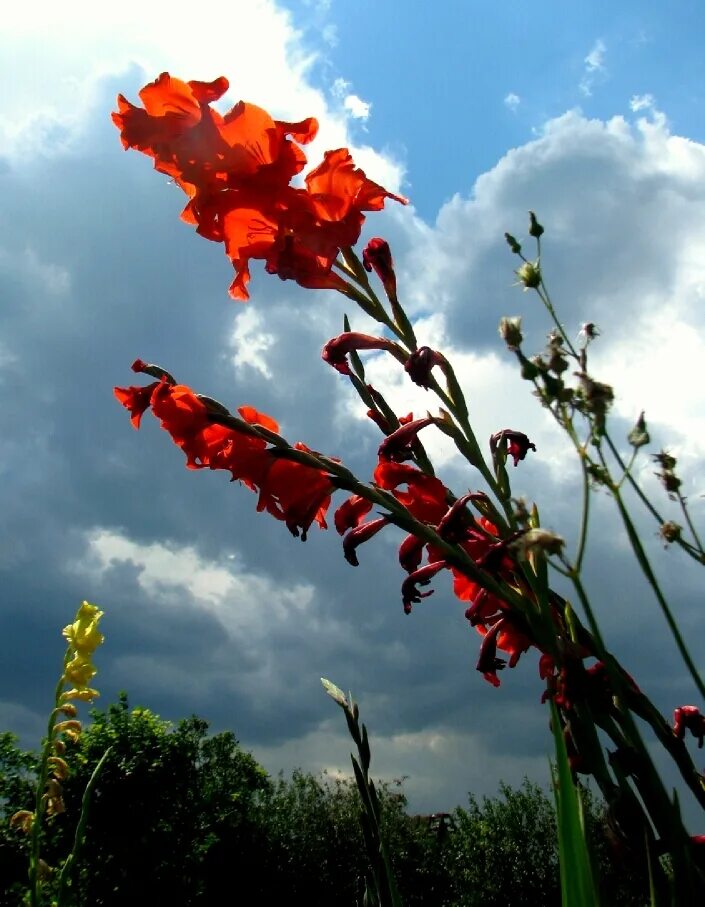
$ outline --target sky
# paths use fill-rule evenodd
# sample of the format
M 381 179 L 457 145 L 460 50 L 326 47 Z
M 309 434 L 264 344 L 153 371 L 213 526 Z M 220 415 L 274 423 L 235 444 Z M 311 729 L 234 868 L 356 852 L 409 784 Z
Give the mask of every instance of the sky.
M 127 689 L 131 700 L 175 721 L 196 712 L 216 730 L 230 729 L 268 770 L 348 771 L 350 748 L 341 715 L 319 686 L 322 675 L 355 694 L 372 737 L 373 775 L 404 780 L 412 812 L 443 811 L 528 777 L 545 784 L 551 746 L 534 653 L 528 653 L 495 690 L 474 670 L 479 641 L 445 582 L 407 617 L 402 614 L 394 533 L 364 547 L 357 570 L 345 563 L 336 533 L 312 531 L 305 545 L 255 508 L 256 498 L 218 473 L 185 471 L 182 455 L 149 417 L 137 434 L 111 392 L 136 380 L 128 367 L 136 357 L 161 364 L 190 386 L 235 408 L 247 403 L 279 419 L 285 437 L 340 457 L 364 478 L 373 470 L 379 437 L 345 380 L 319 360 L 322 344 L 341 330 L 344 311 L 360 330 L 369 324 L 335 294 L 303 290 L 254 269 L 250 302 L 242 306 L 226 296 L 232 270 L 220 247 L 196 236 L 179 218 L 183 197 L 141 154 L 124 152 L 110 117 L 119 91 L 135 102 L 139 88 L 165 70 L 184 79 L 229 78 L 228 105 L 244 97 L 284 119 L 319 118 L 320 136 L 306 152 L 314 165 L 326 149 L 347 146 L 370 177 L 412 200 L 369 217 L 362 237 L 386 236 L 395 256 L 400 294 L 424 342 L 447 353 L 464 385 L 479 439 L 507 426 L 527 433 L 538 447 L 512 475 L 515 492 L 539 503 L 544 523 L 573 543 L 577 531 L 579 486 L 568 446 L 522 383 L 496 332 L 500 315 L 522 315 L 527 347 L 539 351 L 548 326 L 535 298 L 517 288 L 504 231 L 527 241 L 527 210 L 536 210 L 544 226 L 544 272 L 569 333 L 592 320 L 602 332 L 592 351 L 596 375 L 615 386 L 614 435 L 622 438 L 645 407 L 655 452 L 663 445 L 677 455 L 694 515 L 703 524 L 705 430 L 701 314 L 705 300 L 705 66 L 699 41 L 705 16 L 698 2 L 594 4 L 445 2 L 397 4 L 212 0 L 207 17 L 179 19 L 170 4 L 128 2 L 96 12 L 95 4 L 39 2 L 3 13 L 0 49 L 0 172 L 5 216 L 0 224 L 0 440 L 2 548 L 0 725 L 32 747 L 42 734 L 64 647 L 59 633 L 83 598 L 103 607 L 106 642 L 95 658 L 103 705 Z M 587 562 L 588 585 L 609 644 L 665 714 L 695 697 L 648 589 L 628 560 L 626 542 L 607 496 L 598 494 Z M 701 668 L 704 621 L 697 569 L 676 550 L 663 551 L 654 523 L 639 515 L 640 528 Z M 369 356 L 367 373 L 398 411 L 424 414 L 434 402 L 384 359 Z M 427 444 L 447 484 L 459 493 L 477 487 L 478 477 L 439 439 Z M 638 477 L 672 517 L 645 456 Z

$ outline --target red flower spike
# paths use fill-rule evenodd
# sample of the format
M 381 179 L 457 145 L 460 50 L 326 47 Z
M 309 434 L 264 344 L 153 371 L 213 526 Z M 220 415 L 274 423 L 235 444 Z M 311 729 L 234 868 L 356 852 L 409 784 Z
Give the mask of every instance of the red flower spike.
M 321 354 L 324 361 L 344 375 L 350 375 L 350 369 L 346 357 L 352 350 L 382 350 L 391 351 L 397 346 L 392 341 L 382 338 L 351 331 L 347 331 L 328 341 L 324 346 Z
M 433 577 L 441 570 L 447 567 L 447 562 L 443 560 L 428 564 L 411 573 L 404 581 L 401 588 L 404 612 L 410 614 L 412 607 L 412 603 L 420 602 L 422 598 L 426 598 L 433 594 L 433 590 L 423 593 L 419 591 L 418 586 L 423 586 L 428 585 Z
M 679 739 L 684 739 L 686 730 L 689 730 L 698 741 L 698 747 L 702 749 L 705 738 L 705 718 L 697 707 L 693 706 L 682 706 L 674 710 L 674 732 Z
M 409 357 L 404 367 L 413 382 L 424 389 L 428 390 L 430 383 L 430 379 L 432 368 L 437 365 L 443 366 L 448 362 L 442 354 L 433 350 L 427 346 L 422 346 L 412 353 Z
M 434 423 L 434 419 L 431 417 L 410 422 L 402 426 L 394 432 L 386 437 L 379 447 L 378 454 L 381 460 L 389 460 L 400 463 L 413 457 L 414 449 L 418 442 L 417 434 L 420 430 Z
M 503 440 L 507 440 L 507 454 L 513 458 L 514 466 L 517 467 L 520 460 L 524 460 L 529 450 L 536 451 L 536 446 L 530 441 L 526 435 L 520 432 L 508 429 L 505 429 L 492 435 L 490 439 L 490 450 L 493 457 L 495 457 L 497 452 L 499 443 Z
M 389 299 L 396 302 L 397 298 L 396 279 L 390 247 L 386 240 L 376 237 L 371 239 L 363 251 L 362 262 L 367 272 L 374 270 L 384 286 L 385 292 Z
M 380 531 L 388 522 L 387 517 L 381 517 L 366 523 L 362 524 L 350 530 L 345 536 L 343 542 L 344 558 L 353 566 L 359 566 L 359 562 L 356 554 L 357 547 L 366 542 Z

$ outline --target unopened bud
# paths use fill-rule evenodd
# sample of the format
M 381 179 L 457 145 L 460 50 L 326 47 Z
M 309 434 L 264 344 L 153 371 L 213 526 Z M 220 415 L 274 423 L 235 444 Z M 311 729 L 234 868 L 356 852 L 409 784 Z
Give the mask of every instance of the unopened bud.
M 524 285 L 524 289 L 537 289 L 541 283 L 541 276 L 538 264 L 527 261 L 522 264 L 515 272 L 518 278 L 520 284 Z
M 348 708 L 348 700 L 342 690 L 326 678 L 321 678 L 321 682 L 327 694 L 332 698 L 343 708 Z
M 538 528 L 534 528 L 529 530 L 511 543 L 509 547 L 515 550 L 522 556 L 527 556 L 530 551 L 539 550 L 547 554 L 560 554 L 561 551 L 565 544 L 564 539 L 544 529 Z
M 515 254 L 520 254 L 522 249 L 521 245 L 514 236 L 507 232 L 504 233 L 505 239 L 511 250 Z
M 544 233 L 544 229 L 540 223 L 539 224 L 537 220 L 534 212 L 530 210 L 529 214 L 530 222 L 529 233 L 533 238 L 538 238 Z
M 499 333 L 510 351 L 515 351 L 519 349 L 523 340 L 523 336 L 521 330 L 521 317 L 517 316 L 511 317 L 504 316 L 500 319 L 499 328 Z
M 21 810 L 12 815 L 9 821 L 10 828 L 17 828 L 23 832 L 28 834 L 31 830 L 34 819 L 34 813 L 28 810 Z
M 650 443 L 650 437 L 646 426 L 644 410 L 642 411 L 635 425 L 629 433 L 628 436 L 628 442 L 635 448 L 641 447 Z
M 678 524 L 672 521 L 666 521 L 661 526 L 659 532 L 660 537 L 668 544 L 674 543 L 680 539 L 681 535 L 682 527 Z

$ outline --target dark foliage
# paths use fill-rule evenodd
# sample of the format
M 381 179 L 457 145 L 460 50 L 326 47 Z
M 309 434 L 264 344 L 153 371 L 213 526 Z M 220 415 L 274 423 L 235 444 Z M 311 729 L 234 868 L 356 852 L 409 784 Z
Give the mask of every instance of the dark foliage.
M 296 772 L 291 779 L 272 780 L 229 732 L 208 736 L 206 722 L 194 717 L 172 725 L 145 709 L 130 709 L 125 697 L 105 712 L 95 712 L 79 743 L 66 755 L 73 772 L 65 787 L 66 813 L 51 820 L 43 853 L 49 863 L 59 863 L 70 849 L 83 790 L 98 759 L 112 746 L 92 799 L 85 846 L 79 857 L 71 891 L 74 904 L 94 907 L 149 904 L 200 907 L 215 903 L 304 903 L 313 907 L 355 907 L 362 902 L 366 861 L 359 824 L 358 794 L 353 782 Z M 510 905 L 545 907 L 561 903 L 553 803 L 542 789 L 526 781 L 518 790 L 502 784 L 500 796 L 479 802 L 470 795 L 468 807 L 443 817 L 409 817 L 400 782 L 379 785 L 384 830 L 404 904 L 437 907 L 489 907 Z M 0 735 L 0 805 L 4 819 L 0 833 L 0 907 L 19 906 L 27 869 L 22 834 L 7 827 L 7 819 L 19 808 L 31 808 L 34 755 L 21 752 L 10 734 Z M 612 858 L 597 804 L 587 797 L 587 815 L 605 905 L 645 904 L 642 887 Z

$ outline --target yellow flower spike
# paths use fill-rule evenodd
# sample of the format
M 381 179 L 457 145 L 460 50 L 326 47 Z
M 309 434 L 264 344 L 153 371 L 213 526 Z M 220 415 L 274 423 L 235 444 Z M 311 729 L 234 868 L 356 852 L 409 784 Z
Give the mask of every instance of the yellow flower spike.
M 64 754 L 66 750 L 66 745 L 62 740 L 54 740 L 53 744 L 55 752 L 60 755 Z
M 13 815 L 9 821 L 10 828 L 18 828 L 23 832 L 28 834 L 31 830 L 34 819 L 34 813 L 28 810 L 20 810 Z
M 50 756 L 47 760 L 49 767 L 49 769 L 58 780 L 64 780 L 69 776 L 70 772 L 69 768 L 65 760 L 58 756 Z
M 69 718 L 74 718 L 77 714 L 77 708 L 71 703 L 66 703 L 56 710 L 66 715 Z
M 80 606 L 77 612 L 75 621 L 64 628 L 63 634 L 76 652 L 85 656 L 90 656 L 103 641 L 104 637 L 98 630 L 98 624 L 104 612 L 99 610 L 97 606 L 84 601 Z

